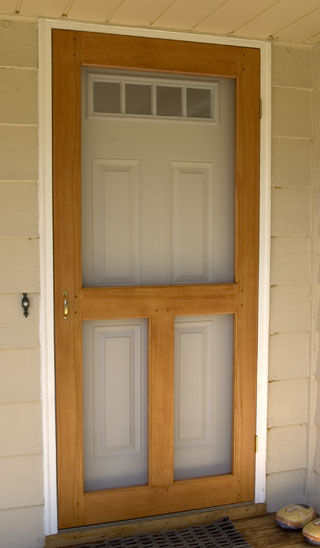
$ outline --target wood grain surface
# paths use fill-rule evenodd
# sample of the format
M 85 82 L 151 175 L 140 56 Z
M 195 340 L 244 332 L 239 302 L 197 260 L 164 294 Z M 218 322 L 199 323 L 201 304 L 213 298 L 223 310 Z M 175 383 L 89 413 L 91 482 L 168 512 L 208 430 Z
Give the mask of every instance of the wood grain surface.
M 259 187 L 259 111 L 260 53 L 257 49 L 125 36 L 53 30 L 53 131 L 55 327 L 59 528 L 66 528 L 254 500 L 257 340 Z M 81 257 L 81 70 L 83 66 L 109 67 L 198 76 L 223 76 L 236 79 L 235 162 L 235 283 L 208 286 L 109 288 L 82 288 Z M 110 318 L 148 317 L 149 324 L 149 484 L 145 486 L 116 489 L 85 493 L 83 486 L 82 377 L 82 320 Z M 173 319 L 175 315 L 218 314 L 234 313 L 233 471 L 228 475 L 173 482 Z M 63 291 L 68 292 L 69 310 L 68 320 L 63 319 Z

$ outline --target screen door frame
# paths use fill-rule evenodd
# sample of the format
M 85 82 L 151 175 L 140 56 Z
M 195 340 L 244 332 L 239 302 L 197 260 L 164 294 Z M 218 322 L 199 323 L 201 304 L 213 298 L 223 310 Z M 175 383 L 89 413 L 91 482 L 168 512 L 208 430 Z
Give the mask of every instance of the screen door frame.
M 238 440 L 238 448 L 249 447 L 249 462 L 247 454 L 242 464 L 238 463 L 233 488 L 235 502 L 254 499 L 254 459 L 255 407 L 255 374 L 257 350 L 257 309 L 258 287 L 258 249 L 259 233 L 258 229 L 259 189 L 259 88 L 260 73 L 258 60 L 259 49 L 237 48 L 230 46 L 216 46 L 193 43 L 194 55 L 180 57 L 182 72 L 199 73 L 199 53 L 201 48 L 200 59 L 211 56 L 215 49 L 213 75 L 234 77 L 238 78 L 240 90 L 237 103 L 238 121 L 237 156 L 236 171 L 241 180 L 251 187 L 252 192 L 251 199 L 246 195 L 247 208 L 241 208 L 235 220 L 245 229 L 241 233 L 241 240 L 236 247 L 236 282 L 227 286 L 225 296 L 230 305 L 221 307 L 219 313 L 237 312 L 241 327 L 236 340 L 238 350 L 250 365 L 252 374 L 246 377 L 244 386 L 250 387 L 249 391 L 253 398 L 249 414 L 247 409 L 243 412 L 245 406 L 241 396 L 243 392 L 239 390 L 236 400 L 237 416 L 241 416 L 242 434 Z M 81 457 L 78 468 L 73 465 L 72 469 L 66 465 L 66 448 L 63 448 L 63 435 L 61 439 L 61 425 L 65 419 L 59 409 L 59 401 L 65 400 L 59 388 L 59 375 L 69 375 L 61 365 L 57 369 L 58 421 L 58 454 L 60 454 L 59 478 L 60 526 L 67 527 L 100 522 L 103 511 L 97 517 L 96 507 L 101 501 L 102 493 L 84 494 L 78 479 L 71 487 L 70 479 L 81 476 Z M 69 286 L 70 308 L 85 319 L 90 307 L 88 301 L 89 291 L 79 291 L 79 281 L 72 269 L 67 268 L 62 279 L 57 278 L 56 287 L 56 303 L 57 319 L 62 310 L 61 298 L 63 291 L 60 282 Z M 71 190 L 74 183 L 74 173 L 80 175 L 76 135 L 79 135 L 79 120 L 72 115 L 68 109 L 65 113 L 64 123 L 72 129 L 74 148 L 73 161 L 64 164 L 62 181 L 71 183 Z M 65 48 L 60 49 L 60 59 L 70 68 L 69 64 L 75 60 L 79 61 L 79 50 L 75 45 L 80 37 L 69 31 L 68 37 L 71 56 L 66 61 Z M 61 199 L 61 193 L 55 194 L 55 206 L 60 201 L 58 215 L 55 219 L 56 235 L 61 217 L 61 210 L 68 211 L 67 203 L 70 196 L 76 196 L 77 189 L 76 185 L 70 195 L 68 190 Z M 83 33 L 81 41 L 86 44 L 86 56 L 79 62 L 93 64 L 96 50 L 92 49 L 92 38 Z M 211 297 L 218 303 L 221 296 L 219 286 L 207 287 L 202 286 L 205 290 L 202 296 L 205 313 L 208 294 L 212 291 Z M 54 153 L 57 158 L 58 149 L 63 150 L 64 136 L 54 123 Z M 59 362 L 59 352 L 65 356 L 67 351 L 66 341 L 61 345 L 58 327 L 56 354 Z M 62 265 L 66 268 L 66 256 L 55 254 L 56 273 Z M 57 99 L 62 91 L 62 82 L 56 81 L 57 85 L 54 89 L 54 106 L 58 105 Z M 121 51 L 124 37 L 113 37 L 117 43 L 116 50 Z M 211 502 L 215 505 L 228 503 L 223 501 L 223 497 L 219 497 Z M 61 179 L 62 172 L 61 168 L 54 171 L 55 179 Z M 238 203 L 244 200 L 242 192 L 246 190 L 242 187 L 238 194 Z M 148 70 L 164 70 L 168 73 L 168 67 L 157 66 Z M 168 304 L 172 295 L 172 288 L 166 288 Z M 161 513 L 161 506 L 155 504 L 152 513 Z M 203 502 L 194 502 L 193 508 L 205 507 Z M 184 53 L 190 48 L 190 44 L 182 43 Z M 68 479 L 68 489 L 63 485 L 62 476 Z M 250 315 L 247 314 L 248 306 L 244 293 L 250 301 Z M 77 455 L 81 448 L 81 440 L 77 440 Z M 246 83 L 246 94 L 242 88 L 240 83 Z M 137 299 L 141 298 L 138 288 L 135 292 Z M 74 334 L 67 340 L 75 342 Z M 83 316 L 82 304 L 87 307 Z M 252 342 L 244 347 L 244 340 Z M 244 339 L 238 336 L 240 332 L 245 335 Z M 252 146 L 244 148 L 250 140 Z M 80 254 L 79 248 L 75 248 L 75 253 Z M 239 482 L 238 471 L 241 476 L 241 486 Z M 55 51 L 54 62 L 58 59 Z M 72 419 L 73 411 L 68 416 Z M 76 80 L 75 78 L 72 82 L 72 88 Z M 254 157 L 254 168 L 251 162 Z M 186 70 L 185 61 L 189 65 Z M 74 433 L 74 427 L 69 430 Z M 94 293 L 98 294 L 101 288 Z M 76 423 L 79 427 L 79 418 Z M 250 246 L 252 253 L 248 252 Z M 78 356 L 81 363 L 80 352 Z M 245 153 L 248 149 L 250 154 Z M 163 40 L 161 46 L 165 45 Z

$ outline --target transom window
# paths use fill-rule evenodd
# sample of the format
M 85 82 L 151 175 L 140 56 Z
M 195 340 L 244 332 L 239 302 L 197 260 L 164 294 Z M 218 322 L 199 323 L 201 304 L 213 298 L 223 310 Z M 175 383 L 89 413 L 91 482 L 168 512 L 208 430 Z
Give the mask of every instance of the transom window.
M 88 72 L 88 116 L 124 116 L 129 117 L 133 116 L 159 118 L 167 118 L 209 121 L 217 123 L 219 119 L 219 82 L 213 81 L 202 81 L 168 80 L 164 78 L 154 79 L 123 75 L 95 73 Z

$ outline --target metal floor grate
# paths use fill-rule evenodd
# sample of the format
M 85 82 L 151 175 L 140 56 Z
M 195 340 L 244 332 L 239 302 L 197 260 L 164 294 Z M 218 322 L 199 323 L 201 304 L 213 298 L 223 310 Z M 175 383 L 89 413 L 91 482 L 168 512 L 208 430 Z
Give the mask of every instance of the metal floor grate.
M 178 530 L 167 531 L 151 534 L 141 534 L 130 537 L 110 540 L 96 543 L 83 544 L 77 548 L 239 548 L 252 548 L 241 536 L 228 517 L 224 517 L 206 526 L 196 526 Z

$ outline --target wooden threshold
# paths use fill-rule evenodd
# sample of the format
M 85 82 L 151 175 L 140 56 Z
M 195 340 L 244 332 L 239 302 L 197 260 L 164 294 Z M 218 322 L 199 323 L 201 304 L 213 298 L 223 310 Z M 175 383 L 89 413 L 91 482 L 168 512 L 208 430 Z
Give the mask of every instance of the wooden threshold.
M 253 518 L 259 518 L 266 515 L 266 511 L 265 504 L 244 504 L 240 505 L 236 505 L 220 507 L 204 511 L 189 512 L 178 515 L 172 515 L 164 517 L 133 520 L 124 522 L 112 523 L 105 526 L 80 528 L 62 531 L 55 535 L 46 536 L 45 548 L 60 548 L 72 546 L 76 546 L 82 543 L 90 543 L 116 538 L 145 533 L 153 533 L 166 530 L 175 529 L 179 529 L 190 526 L 209 524 L 220 517 L 228 515 L 233 520 L 242 520 L 246 521 Z

